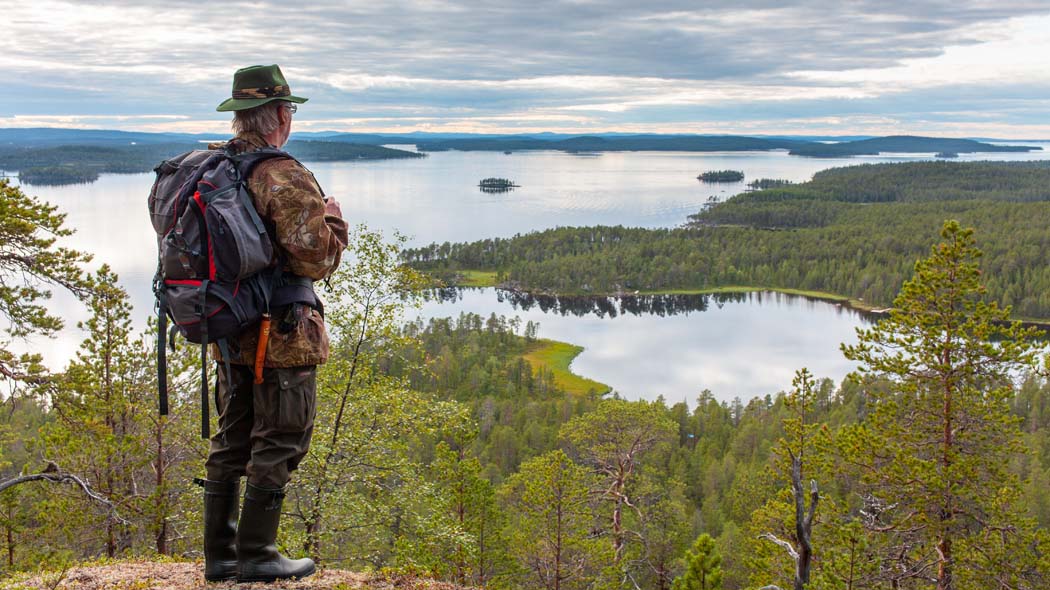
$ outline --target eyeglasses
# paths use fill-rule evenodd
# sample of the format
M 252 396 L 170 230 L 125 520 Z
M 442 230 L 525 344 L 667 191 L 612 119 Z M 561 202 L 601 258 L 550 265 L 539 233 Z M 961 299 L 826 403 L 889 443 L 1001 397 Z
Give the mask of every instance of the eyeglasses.
M 297 111 L 297 104 L 288 102 L 290 103 L 287 103 L 288 109 L 291 114 L 295 114 Z

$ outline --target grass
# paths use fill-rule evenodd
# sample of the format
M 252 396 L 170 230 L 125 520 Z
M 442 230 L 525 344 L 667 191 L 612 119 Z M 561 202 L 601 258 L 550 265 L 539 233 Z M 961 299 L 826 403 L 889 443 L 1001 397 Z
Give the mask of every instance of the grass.
M 463 270 L 458 273 L 463 277 L 461 281 L 457 282 L 456 286 L 469 287 L 494 287 L 497 283 L 497 272 L 470 270 Z
M 543 367 L 551 371 L 556 385 L 567 392 L 576 395 L 586 395 L 592 390 L 600 394 L 606 393 L 612 389 L 608 385 L 574 374 L 570 369 L 570 365 L 573 359 L 583 351 L 583 347 L 567 343 L 544 339 L 539 339 L 523 357 L 535 369 Z

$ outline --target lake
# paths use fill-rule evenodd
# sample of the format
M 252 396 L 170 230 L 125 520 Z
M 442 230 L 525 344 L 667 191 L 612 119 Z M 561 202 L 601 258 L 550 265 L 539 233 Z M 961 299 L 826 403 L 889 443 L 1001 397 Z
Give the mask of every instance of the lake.
M 723 199 L 743 190 L 746 183 L 757 178 L 809 179 L 817 170 L 859 163 L 930 160 L 933 154 L 819 159 L 790 156 L 786 152 L 613 152 L 585 156 L 560 152 L 433 152 L 425 159 L 309 164 L 327 193 L 339 199 L 349 223 L 363 223 L 391 234 L 395 230 L 410 237 L 410 244 L 478 240 L 561 226 L 597 224 L 660 227 L 679 226 L 711 197 Z M 153 297 L 149 285 L 155 269 L 155 238 L 146 213 L 146 199 L 154 176 L 151 174 L 105 175 L 90 185 L 26 186 L 28 193 L 58 206 L 77 233 L 62 244 L 91 252 L 96 256 L 93 264 L 108 263 L 121 277 L 121 283 L 130 293 L 138 326 L 153 311 Z M 55 340 L 31 340 L 26 348 L 39 349 L 50 366 L 60 368 L 72 357 L 82 336 L 74 324 L 86 318 L 86 310 L 69 295 L 57 291 L 52 306 L 68 319 L 68 328 Z M 674 355 L 676 371 L 687 371 L 698 356 L 722 357 L 721 370 L 712 366 L 702 370 L 713 376 L 717 370 L 738 376 L 711 383 L 716 392 L 737 387 L 727 385 L 740 375 L 725 368 L 736 362 L 753 362 L 754 357 L 733 357 L 718 338 L 727 342 L 742 333 L 715 333 L 714 330 L 728 330 L 729 324 L 716 324 L 703 329 L 713 333 L 708 343 L 713 348 L 682 350 Z M 555 326 L 557 322 L 543 321 L 540 336 L 562 339 L 614 354 L 621 344 L 611 335 L 590 344 L 562 335 Z M 958 161 L 1050 159 L 1050 144 L 1028 143 L 1043 146 L 1045 151 L 1031 153 L 965 154 Z M 749 334 L 752 342 L 757 338 L 770 341 L 768 352 L 810 354 L 787 346 L 777 346 L 785 334 L 779 322 L 765 319 L 778 328 Z M 703 171 L 733 169 L 745 172 L 745 182 L 709 184 L 699 182 L 695 177 Z M 521 187 L 507 193 L 490 194 L 479 191 L 477 184 L 484 177 L 507 177 Z M 574 367 L 588 376 L 629 392 L 633 387 L 591 370 L 586 364 L 598 361 L 586 352 Z M 825 334 L 833 351 L 841 336 L 828 333 L 819 314 L 797 328 L 812 332 L 815 338 Z M 766 303 L 731 306 L 740 315 L 734 321 L 759 313 Z M 801 365 L 788 356 L 784 366 L 795 364 L 785 379 L 781 371 L 771 392 L 790 385 L 790 372 Z M 618 318 L 618 321 L 642 330 L 632 323 L 640 318 Z M 567 318 L 571 322 L 581 322 L 581 339 L 586 328 L 582 327 L 589 319 Z M 816 308 L 803 306 L 799 313 L 811 313 Z
M 555 298 L 525 296 L 489 288 L 460 290 L 453 301 L 430 301 L 424 304 L 418 317 L 446 317 L 469 311 L 487 318 L 492 313 L 538 323 L 540 337 L 570 342 L 585 348 L 570 366 L 574 373 L 603 382 L 628 399 L 653 399 L 661 395 L 671 404 L 682 401 L 692 404 L 703 389 L 709 389 L 717 400 L 729 401 L 738 396 L 744 401 L 790 388 L 795 370 L 806 367 L 818 378 L 829 377 L 838 382 L 856 366 L 841 355 L 839 343 L 856 343 L 856 328 L 869 324 L 870 316 L 827 302 L 768 292 L 714 296 L 686 295 L 578 301 L 573 305 L 560 304 Z

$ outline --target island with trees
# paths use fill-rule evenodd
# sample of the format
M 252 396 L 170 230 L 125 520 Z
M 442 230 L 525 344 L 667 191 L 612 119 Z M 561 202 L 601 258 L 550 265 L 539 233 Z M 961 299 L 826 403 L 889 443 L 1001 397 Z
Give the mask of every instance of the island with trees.
M 733 170 L 718 170 L 716 171 L 707 171 L 703 172 L 697 177 L 699 181 L 710 183 L 732 183 L 742 181 L 745 177 L 744 172 Z
M 478 185 L 481 191 L 491 193 L 507 192 L 516 188 L 520 187 L 512 181 L 506 178 L 496 177 L 489 177 L 481 180 Z

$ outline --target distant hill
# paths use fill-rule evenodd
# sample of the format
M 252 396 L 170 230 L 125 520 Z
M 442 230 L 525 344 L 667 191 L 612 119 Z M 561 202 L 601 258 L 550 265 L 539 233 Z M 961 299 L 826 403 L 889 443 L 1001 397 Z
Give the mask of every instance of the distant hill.
M 205 144 L 197 142 L 171 143 L 138 142 L 130 144 L 109 142 L 106 136 L 99 136 L 102 143 L 92 144 L 88 143 L 56 146 L 16 147 L 0 145 L 0 169 L 10 172 L 18 171 L 22 183 L 42 185 L 59 185 L 94 182 L 101 173 L 136 173 L 149 172 L 161 161 L 186 151 L 205 148 Z M 372 145 L 354 144 L 343 142 L 301 141 L 295 140 L 286 145 L 286 151 L 304 162 L 373 160 L 424 157 L 424 154 Z
M 966 139 L 924 137 L 916 136 L 890 136 L 863 140 L 835 143 L 818 143 L 808 142 L 790 150 L 789 154 L 812 157 L 842 157 L 862 155 L 875 155 L 888 152 L 905 153 L 953 153 L 1004 152 L 1025 152 L 1042 150 L 1038 146 L 1003 146 Z
M 556 150 L 569 152 L 588 151 L 694 151 L 699 152 L 722 151 L 766 151 L 778 149 L 792 149 L 807 144 L 796 140 L 768 139 L 740 136 L 631 135 L 627 136 L 579 136 L 566 139 L 550 140 L 525 137 L 493 137 L 446 140 L 420 140 L 416 142 L 419 149 L 425 151 L 443 151 L 447 150 L 478 151 Z
M 151 133 L 108 130 L 93 130 L 46 128 L 0 128 L 0 147 L 49 147 L 74 145 L 121 146 L 144 144 L 196 143 L 200 141 L 224 139 L 213 134 Z
M 341 161 L 423 157 L 420 153 L 381 147 L 385 145 L 414 144 L 420 152 L 458 151 L 504 151 L 553 150 L 574 153 L 589 152 L 644 151 L 728 152 L 786 150 L 793 155 L 813 157 L 846 157 L 887 152 L 920 153 L 1028 152 L 1042 149 L 1034 146 L 999 145 L 967 139 L 895 136 L 825 143 L 799 138 L 735 136 L 729 135 L 594 134 L 573 136 L 549 133 L 502 135 L 412 133 L 402 134 L 371 134 L 324 132 L 295 133 L 287 149 L 303 161 Z M 100 173 L 148 172 L 162 159 L 187 150 L 201 148 L 206 142 L 224 139 L 223 135 L 207 134 L 150 133 L 120 131 L 43 128 L 0 128 L 0 170 L 20 172 L 24 182 L 31 184 L 63 184 L 94 181 Z

